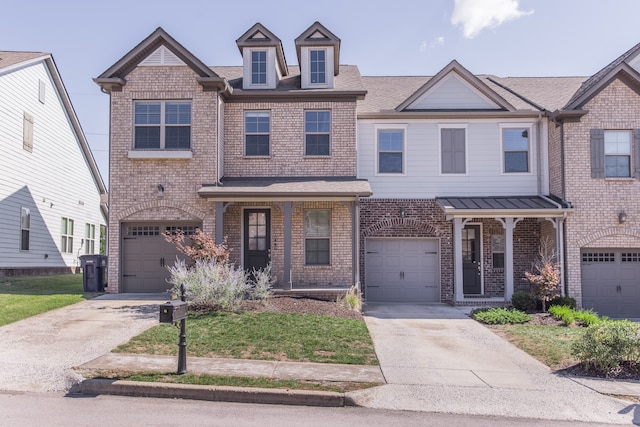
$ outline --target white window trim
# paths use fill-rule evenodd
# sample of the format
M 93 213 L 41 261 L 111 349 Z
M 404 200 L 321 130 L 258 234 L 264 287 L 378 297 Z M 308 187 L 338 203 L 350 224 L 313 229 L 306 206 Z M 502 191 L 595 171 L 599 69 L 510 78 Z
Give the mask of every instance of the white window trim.
M 21 252 L 26 252 L 30 251 L 31 247 L 30 237 L 31 225 L 30 226 L 31 220 L 31 208 L 25 206 L 21 206 L 20 209 L 20 235 L 19 248 Z M 27 250 L 22 247 L 22 240 L 23 242 L 22 234 L 25 229 L 29 232 L 28 246 Z M 29 218 L 28 223 L 29 221 L 29 225 L 28 228 L 23 228 L 22 219 L 22 214 L 25 210 Z
M 95 245 L 96 241 L 95 236 L 95 224 L 89 223 L 85 223 L 85 238 L 84 245 L 85 249 L 84 250 L 85 254 L 91 254 L 95 253 Z M 89 251 L 91 243 L 93 246 L 93 250 Z M 93 231 L 93 236 L 91 236 L 91 231 Z
M 463 225 L 463 230 L 466 225 L 473 226 L 479 226 L 479 230 L 480 234 L 479 238 L 480 248 L 479 247 L 480 263 L 481 268 L 480 271 L 480 276 L 481 286 L 480 295 L 485 295 L 485 286 L 484 288 L 485 283 L 484 279 L 485 265 L 484 242 L 484 231 L 482 222 L 468 222 Z M 464 300 L 471 300 L 475 298 L 473 297 L 465 298 Z M 462 242 L 457 243 L 461 244 Z
M 71 222 L 73 230 L 71 234 L 66 234 L 62 233 L 62 228 L 60 231 L 61 240 L 60 241 L 61 245 L 60 252 L 64 254 L 73 254 L 73 246 L 75 227 L 75 222 L 72 218 L 66 217 L 62 217 L 62 223 L 66 220 L 67 224 L 67 233 L 68 231 L 69 225 Z M 62 242 L 63 238 L 65 241 L 65 251 L 62 247 Z M 71 241 L 71 250 L 69 250 L 69 241 Z
M 533 175 L 536 165 L 535 151 L 533 146 L 534 142 L 534 125 L 531 123 L 498 123 L 499 131 L 499 136 L 500 142 L 499 146 L 500 152 L 500 174 L 508 176 L 516 176 Z M 503 129 L 515 129 L 527 128 L 529 132 L 528 151 L 528 172 L 505 172 L 504 146 L 503 133 Z
M 328 87 L 329 78 L 328 63 L 328 57 L 329 53 L 327 48 L 310 48 L 307 61 L 308 61 L 308 70 L 309 77 L 308 75 L 309 81 L 308 86 L 311 87 L 325 88 Z M 313 83 L 311 77 L 311 51 L 324 51 L 325 55 L 325 68 L 324 72 L 325 76 L 325 82 L 321 83 Z
M 242 154 L 243 158 L 248 159 L 253 159 L 257 158 L 260 159 L 271 158 L 272 154 L 272 117 L 271 110 L 244 110 L 243 113 L 243 118 L 242 127 L 243 131 L 242 142 Z M 269 155 L 248 155 L 246 151 L 246 113 L 267 113 L 269 116 Z
M 333 238 L 332 234 L 333 230 L 333 209 L 329 208 L 309 208 L 303 210 L 303 239 L 304 243 L 303 252 L 303 258 L 304 262 L 303 264 L 305 268 L 324 268 L 332 266 L 332 248 Z M 329 239 L 329 264 L 307 264 L 306 259 L 306 242 L 308 238 L 306 237 L 306 224 L 304 223 L 306 220 L 306 213 L 309 211 L 322 211 L 320 210 L 328 211 L 329 219 L 329 233 L 328 237 L 313 237 L 309 238 L 314 240 L 325 239 Z
M 629 157 L 629 176 L 608 176 L 606 173 L 606 160 L 607 156 L 617 156 L 614 154 L 607 154 L 606 149 L 606 140 L 604 146 L 605 172 L 604 180 L 631 180 L 635 179 L 633 175 L 634 167 L 634 134 L 633 130 L 625 129 L 603 129 L 604 133 L 605 141 L 606 139 L 606 132 L 624 132 L 629 134 L 629 154 L 624 154 Z
M 256 48 L 254 49 L 249 49 L 249 61 L 250 65 L 249 72 L 249 85 L 253 87 L 267 87 L 269 84 L 269 79 L 270 75 L 269 70 L 269 53 L 267 49 L 260 49 Z M 253 53 L 265 53 L 265 83 L 253 83 Z
M 193 103 L 191 99 L 182 99 L 151 100 L 137 99 L 133 101 L 132 120 L 133 125 L 132 130 L 132 148 L 129 152 L 127 157 L 131 158 L 191 158 L 191 151 L 193 144 Z M 173 148 L 165 149 L 166 139 L 166 135 L 165 130 L 167 126 L 165 122 L 166 103 L 189 103 L 191 106 L 191 120 L 189 125 L 190 131 L 190 146 L 188 149 L 182 148 Z M 160 103 L 161 108 L 160 113 L 160 124 L 154 125 L 147 125 L 141 124 L 138 126 L 160 126 L 160 148 L 156 148 L 148 149 L 135 147 L 135 131 L 137 126 L 135 122 L 135 109 L 136 103 Z M 158 152 L 165 153 L 177 152 L 178 153 L 189 153 L 188 157 L 184 154 L 175 156 L 170 154 L 165 154 L 159 157 Z M 185 125 L 169 125 L 169 127 L 177 127 Z M 142 153 L 137 155 L 134 153 Z M 151 153 L 156 153 L 155 155 Z
M 469 176 L 469 155 L 468 132 L 468 128 L 469 124 L 446 123 L 447 124 L 438 124 L 438 172 L 439 176 L 450 177 L 461 176 L 459 177 Z M 442 134 L 441 129 L 464 129 L 465 133 L 465 173 L 442 173 Z
M 408 124 L 374 124 L 375 139 L 374 150 L 375 161 L 374 164 L 375 169 L 374 172 L 374 176 L 389 177 L 399 177 L 407 175 L 408 142 Z M 403 146 L 402 173 L 379 173 L 379 145 L 378 136 L 380 130 L 403 130 Z
M 307 158 L 324 158 L 331 157 L 332 153 L 332 111 L 325 109 L 317 109 L 319 110 L 311 109 L 305 109 L 303 116 L 304 124 L 303 122 L 304 131 L 303 156 Z M 329 129 L 328 133 L 329 137 L 329 153 L 326 155 L 308 155 L 306 152 L 306 138 L 307 134 L 312 135 L 324 135 L 326 132 L 306 132 L 306 112 L 325 112 L 329 113 Z

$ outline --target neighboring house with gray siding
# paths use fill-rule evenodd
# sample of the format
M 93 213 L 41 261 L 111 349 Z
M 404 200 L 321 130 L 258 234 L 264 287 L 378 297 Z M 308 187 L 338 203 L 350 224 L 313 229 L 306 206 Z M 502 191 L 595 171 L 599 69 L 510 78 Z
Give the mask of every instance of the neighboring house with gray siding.
M 2 150 L 0 161 L 0 228 L 2 235 L 0 242 L 0 275 L 21 275 L 72 272 L 79 266 L 79 255 L 99 253 L 101 237 L 100 233 L 106 223 L 106 190 L 51 54 L 38 52 L 0 52 L 0 139 Z

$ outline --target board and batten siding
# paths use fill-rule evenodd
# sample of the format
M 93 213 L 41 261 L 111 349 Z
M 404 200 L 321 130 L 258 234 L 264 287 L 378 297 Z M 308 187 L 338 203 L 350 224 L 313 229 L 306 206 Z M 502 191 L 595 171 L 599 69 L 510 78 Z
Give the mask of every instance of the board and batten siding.
M 0 71 L 0 143 L 3 152 L 0 158 L 0 242 L 0 268 L 63 267 L 78 266 L 78 256 L 85 253 L 81 242 L 85 237 L 85 223 L 95 224 L 96 252 L 99 248 L 100 225 L 105 223 L 100 208 L 100 193 L 70 122 L 69 116 L 60 98 L 48 69 L 42 60 L 16 69 Z M 74 219 L 74 251 L 70 254 L 61 254 L 61 217 Z M 20 251 L 20 220 L 21 206 L 29 208 L 31 213 L 30 247 L 28 251 Z M 23 118 L 25 111 L 34 117 L 33 146 L 32 153 L 23 149 Z M 46 87 L 44 104 L 39 101 L 39 87 L 41 80 Z
M 372 198 L 392 198 L 429 199 L 445 196 L 506 196 L 539 194 L 539 178 L 543 184 L 547 182 L 545 177 L 539 177 L 538 168 L 539 151 L 537 146 L 538 134 L 535 120 L 461 120 L 457 121 L 415 120 L 396 120 L 390 121 L 358 120 L 358 178 L 367 179 L 371 185 L 373 193 Z M 406 125 L 405 169 L 403 174 L 377 174 L 377 144 L 376 131 L 386 126 L 395 127 L 399 125 Z M 531 127 L 529 169 L 529 173 L 503 173 L 501 126 L 521 125 Z M 440 129 L 444 127 L 454 127 L 466 128 L 466 174 L 442 174 L 440 162 Z M 547 144 L 543 138 L 541 144 Z M 546 154 L 546 147 L 542 152 Z

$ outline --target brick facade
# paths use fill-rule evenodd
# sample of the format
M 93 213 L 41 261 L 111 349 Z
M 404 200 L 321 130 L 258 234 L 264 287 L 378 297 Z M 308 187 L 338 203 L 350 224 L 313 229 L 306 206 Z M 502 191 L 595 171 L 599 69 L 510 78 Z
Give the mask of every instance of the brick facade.
M 454 292 L 453 237 L 453 223 L 446 219 L 444 213 L 435 200 L 405 199 L 370 199 L 360 201 L 360 279 L 363 289 L 366 289 L 365 272 L 365 246 L 367 237 L 431 237 L 440 239 L 440 298 L 442 302 L 454 302 Z M 517 224 L 514 230 L 514 274 L 515 290 L 531 290 L 524 278 L 524 272 L 531 270 L 532 263 L 536 258 L 542 234 L 552 235 L 550 222 L 533 218 L 525 218 Z M 482 229 L 483 274 L 483 298 L 504 298 L 504 269 L 493 269 L 491 239 L 492 235 L 504 235 L 504 229 L 499 221 L 488 218 L 471 219 L 468 224 L 480 224 Z M 400 207 L 405 208 L 405 218 L 400 217 Z
M 582 294 L 581 281 L 581 258 L 580 253 L 582 248 L 640 248 L 640 180 L 633 178 L 591 178 L 590 143 L 590 130 L 594 128 L 616 130 L 630 130 L 640 128 L 640 97 L 636 91 L 617 78 L 582 107 L 589 112 L 576 123 L 563 123 L 565 151 L 566 197 L 575 207 L 575 213 L 566 219 L 566 256 L 565 265 L 569 296 L 575 297 L 580 305 Z M 628 219 L 624 224 L 619 224 L 617 214 L 624 210 Z M 633 159 L 631 163 L 633 171 L 634 163 Z

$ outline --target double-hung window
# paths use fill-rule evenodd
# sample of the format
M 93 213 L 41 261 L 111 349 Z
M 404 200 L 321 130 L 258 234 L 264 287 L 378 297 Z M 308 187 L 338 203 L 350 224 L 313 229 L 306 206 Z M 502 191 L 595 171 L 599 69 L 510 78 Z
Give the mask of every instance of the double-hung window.
M 605 177 L 631 177 L 631 132 L 622 130 L 604 130 Z
M 326 50 L 310 50 L 309 54 L 310 66 L 310 84 L 326 84 Z
M 305 256 L 305 265 L 330 265 L 330 224 L 331 210 L 327 209 L 313 209 L 304 211 Z
M 73 253 L 73 243 L 74 225 L 74 221 L 75 220 L 63 217 L 61 227 L 61 253 Z
M 135 129 L 134 144 L 134 149 L 187 150 L 191 149 L 191 101 L 136 101 L 134 105 L 134 125 Z
M 244 122 L 245 136 L 245 156 L 269 156 L 270 152 L 270 112 L 245 112 Z
M 267 81 L 267 51 L 251 51 L 251 85 L 266 85 Z
M 328 156 L 330 153 L 330 111 L 305 111 L 305 155 L 310 156 Z
M 462 128 L 441 128 L 441 174 L 462 174 L 466 173 L 466 146 L 465 139 L 466 129 Z
M 530 171 L 529 159 L 530 143 L 529 134 L 530 136 L 530 128 L 502 128 L 502 135 L 503 163 L 503 169 L 504 173 L 521 173 Z
M 92 254 L 96 253 L 95 250 L 95 224 L 86 223 L 85 230 L 85 254 Z
M 20 246 L 20 250 L 24 251 L 28 251 L 30 247 L 30 222 L 31 218 L 30 209 L 26 207 L 21 207 L 21 214 L 20 223 L 21 233 Z
M 378 129 L 377 136 L 378 160 L 378 173 L 382 174 L 391 173 L 399 174 L 404 173 L 404 129 Z

